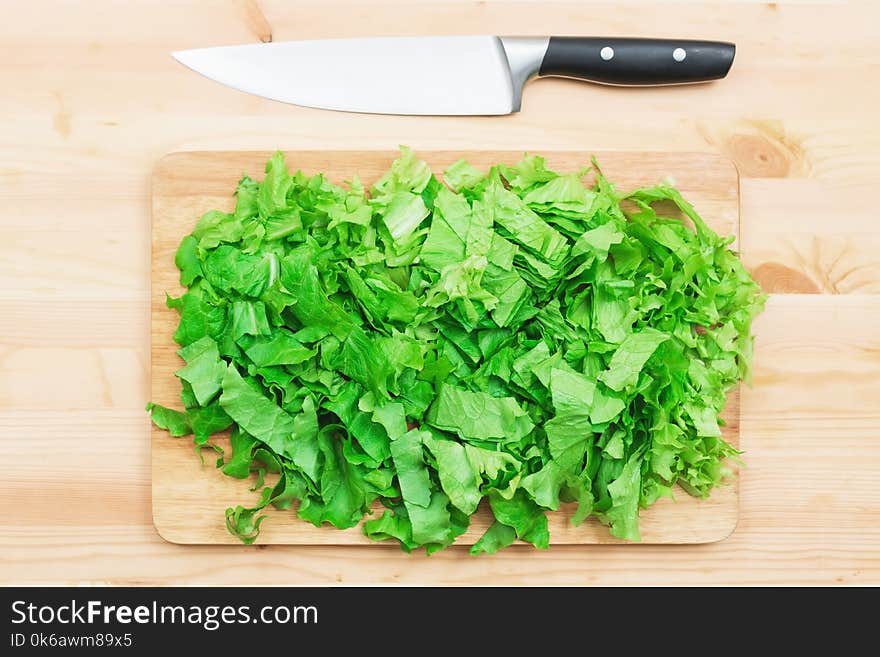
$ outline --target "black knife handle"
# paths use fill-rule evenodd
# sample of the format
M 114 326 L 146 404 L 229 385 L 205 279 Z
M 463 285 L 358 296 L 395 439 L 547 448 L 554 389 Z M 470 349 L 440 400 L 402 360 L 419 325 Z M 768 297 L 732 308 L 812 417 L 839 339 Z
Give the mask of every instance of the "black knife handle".
M 731 67 L 735 53 L 735 44 L 726 42 L 675 39 L 573 37 L 551 37 L 539 71 L 539 76 L 562 76 L 609 84 L 633 86 L 680 84 L 709 81 L 725 77 Z

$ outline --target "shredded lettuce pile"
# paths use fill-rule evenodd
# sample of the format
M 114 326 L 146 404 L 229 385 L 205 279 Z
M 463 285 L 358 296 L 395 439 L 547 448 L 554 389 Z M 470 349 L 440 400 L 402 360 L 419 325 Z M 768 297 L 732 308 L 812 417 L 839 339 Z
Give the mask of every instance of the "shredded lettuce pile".
M 374 540 L 396 539 L 407 552 L 423 545 L 429 553 L 454 543 L 482 502 L 495 520 L 470 551 L 491 553 L 520 539 L 542 549 L 550 545 L 546 513 L 574 501 L 571 523 L 595 516 L 618 538 L 639 540 L 639 512 L 678 486 L 703 498 L 728 474 L 723 461 L 737 451 L 723 440 L 718 420 L 728 391 L 749 374 L 752 323 L 765 298 L 730 247 L 733 237 L 718 237 L 674 188 L 663 184 L 621 195 L 593 162 L 594 185 L 583 184 L 590 168 L 564 175 L 547 169 L 541 156 L 527 156 L 514 166 L 496 165 L 485 173 L 460 160 L 443 172 L 443 183 L 407 148 L 368 191 L 357 178 L 343 188 L 320 175 L 290 174 L 280 152 L 270 160 L 262 184 L 244 176 L 238 185 L 234 212 L 208 211 L 183 240 L 174 258 L 186 293 L 166 303 L 181 314 L 174 338 L 185 365 L 178 371 L 184 412 L 149 404 L 153 422 L 175 436 L 193 435 L 196 446 L 217 449 L 221 471 L 234 478 L 256 477 L 257 503 L 226 510 L 227 528 L 247 544 L 256 539 L 268 505 L 284 509 L 296 503 L 299 519 L 342 529 L 358 525 Z M 211 441 L 212 435 L 231 429 L 228 451 Z

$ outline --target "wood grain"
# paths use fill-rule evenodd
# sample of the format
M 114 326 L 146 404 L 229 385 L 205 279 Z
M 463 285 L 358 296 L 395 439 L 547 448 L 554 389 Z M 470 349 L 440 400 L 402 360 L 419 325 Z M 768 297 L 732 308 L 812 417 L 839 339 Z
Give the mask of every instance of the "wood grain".
M 234 205 L 233 191 L 243 172 L 259 181 L 271 152 L 186 152 L 169 154 L 158 163 L 153 176 L 151 327 L 151 400 L 179 408 L 179 382 L 172 374 L 182 366 L 172 338 L 179 315 L 165 306 L 166 292 L 176 296 L 181 292 L 173 256 L 181 240 L 204 212 L 213 209 L 231 211 Z M 224 510 L 236 504 L 252 505 L 255 495 L 247 492 L 244 482 L 223 476 L 211 463 L 201 466 L 189 440 L 177 440 L 155 427 L 152 432 L 153 521 L 162 538 L 179 544 L 238 543 L 225 528 Z M 726 157 L 699 153 L 595 152 L 605 174 L 623 192 L 671 179 L 717 233 L 739 236 L 739 181 L 736 169 Z M 708 500 L 698 500 L 677 489 L 676 500 L 663 499 L 641 514 L 642 543 L 703 543 L 726 539 L 735 528 L 739 509 L 736 483 L 718 488 Z M 324 172 L 330 181 L 342 184 L 356 175 L 368 187 L 386 171 L 398 153 L 387 151 L 298 151 L 286 153 L 288 168 L 310 174 Z M 295 518 L 291 511 L 272 510 L 258 541 L 262 544 L 376 545 L 355 528 L 343 532 L 328 526 L 319 528 Z M 549 514 L 551 544 L 620 543 L 595 519 L 574 528 L 569 521 L 575 505 L 564 505 L 559 512 Z M 462 157 L 483 170 L 496 163 L 514 164 L 523 154 L 518 151 L 429 151 L 416 153 L 438 173 Z M 591 154 L 577 151 L 541 152 L 550 168 L 560 171 L 577 171 L 589 163 Z M 725 409 L 723 437 L 735 446 L 739 446 L 739 396 L 733 393 Z M 484 507 L 473 516 L 469 530 L 457 541 L 464 545 L 474 544 L 488 527 L 493 517 Z
M 161 541 L 151 523 L 148 423 L 142 410 L 84 410 L 10 409 L 0 412 L 0 459 L 17 465 L 0 486 L 0 508 L 18 510 L 27 499 L 27 512 L 13 511 L 16 522 L 4 528 L 0 567 L 10 583 L 79 582 L 130 584 L 282 583 L 525 584 L 725 584 L 880 582 L 880 507 L 875 485 L 880 475 L 878 438 L 880 386 L 880 295 L 774 295 L 755 328 L 757 339 L 753 388 L 742 388 L 741 440 L 746 466 L 741 472 L 739 524 L 730 539 L 700 546 L 556 546 L 548 553 L 520 547 L 486 558 L 473 559 L 460 547 L 430 556 L 406 555 L 393 546 L 356 547 L 294 546 L 180 546 Z M 100 389 L 87 370 L 81 380 L 83 386 Z M 40 433 L 39 451 L 26 438 Z
M 323 112 L 257 99 L 197 77 L 167 56 L 174 49 L 258 41 L 266 33 L 244 3 L 200 0 L 93 0 L 87 3 L 9 2 L 11 19 L 0 22 L 0 453 L 5 463 L 0 507 L 8 521 L 0 532 L 0 584 L 233 584 L 398 583 L 413 584 L 880 584 L 880 298 L 880 229 L 873 202 L 880 173 L 880 43 L 876 38 L 880 3 L 729 0 L 725 2 L 455 0 L 305 2 L 258 0 L 273 40 L 406 33 L 576 34 L 599 26 L 608 35 L 710 38 L 736 41 L 738 56 L 727 80 L 685 89 L 619 90 L 556 80 L 536 81 L 526 90 L 523 113 L 497 119 L 386 117 Z M 149 398 L 150 175 L 158 158 L 172 150 L 392 149 L 403 143 L 420 150 L 453 149 L 698 151 L 727 154 L 741 171 L 742 257 L 772 296 L 757 324 L 754 388 L 742 390 L 740 521 L 730 539 L 701 546 L 556 546 L 546 553 L 520 548 L 473 560 L 459 547 L 427 558 L 390 547 L 178 546 L 161 540 L 151 522 L 149 424 L 142 407 Z

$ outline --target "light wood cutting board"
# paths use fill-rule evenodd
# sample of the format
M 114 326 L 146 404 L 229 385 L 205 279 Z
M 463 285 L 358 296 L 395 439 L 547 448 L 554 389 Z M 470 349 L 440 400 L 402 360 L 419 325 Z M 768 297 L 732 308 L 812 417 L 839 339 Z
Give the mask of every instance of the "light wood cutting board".
M 232 194 L 243 172 L 260 181 L 270 152 L 206 151 L 173 153 L 160 160 L 153 173 L 152 206 L 151 343 L 151 401 L 180 409 L 179 383 L 172 373 L 182 365 L 172 338 L 178 319 L 177 312 L 165 306 L 165 292 L 175 296 L 182 292 L 173 256 L 181 239 L 191 231 L 201 214 L 210 209 L 231 210 L 235 204 Z M 224 510 L 231 505 L 253 506 L 257 498 L 247 481 L 223 476 L 207 452 L 204 466 L 195 455 L 190 437 L 176 438 L 152 427 L 152 504 L 154 524 L 162 537 L 174 543 L 191 544 L 239 543 L 225 528 Z M 606 176 L 623 191 L 669 179 L 718 233 L 739 237 L 739 176 L 732 162 L 717 155 L 701 153 L 596 152 L 596 156 Z M 641 542 L 673 544 L 714 542 L 726 538 L 736 526 L 738 514 L 738 474 L 731 484 L 717 488 L 708 500 L 696 500 L 677 488 L 676 500 L 663 499 L 641 514 Z M 367 186 L 386 170 L 397 153 L 390 151 L 323 151 L 287 152 L 287 163 L 291 171 L 324 172 L 332 182 L 342 183 L 357 174 Z M 331 527 L 318 528 L 297 518 L 293 511 L 270 510 L 257 544 L 377 544 L 365 538 L 358 527 L 343 532 Z M 567 520 L 573 509 L 564 507 L 548 516 L 552 544 L 622 543 L 594 518 L 575 528 Z M 462 156 L 480 169 L 499 162 L 514 163 L 523 155 L 520 151 L 430 151 L 417 153 L 438 173 Z M 541 152 L 550 168 L 569 172 L 589 164 L 591 153 L 576 151 Z M 739 444 L 739 390 L 730 394 L 724 414 L 724 438 L 735 446 Z M 456 542 L 465 545 L 474 543 L 488 526 L 488 512 L 481 508 L 473 517 L 470 530 Z M 215 442 L 226 445 L 225 436 Z

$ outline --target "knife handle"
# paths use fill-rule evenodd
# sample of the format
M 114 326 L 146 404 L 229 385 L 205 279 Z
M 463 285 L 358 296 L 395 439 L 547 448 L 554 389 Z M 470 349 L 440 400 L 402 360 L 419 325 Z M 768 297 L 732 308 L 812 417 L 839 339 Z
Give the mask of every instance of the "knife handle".
M 726 42 L 674 39 L 572 37 L 551 37 L 539 71 L 539 76 L 561 76 L 608 84 L 634 86 L 683 84 L 715 80 L 725 77 L 731 67 L 735 53 L 735 44 Z

